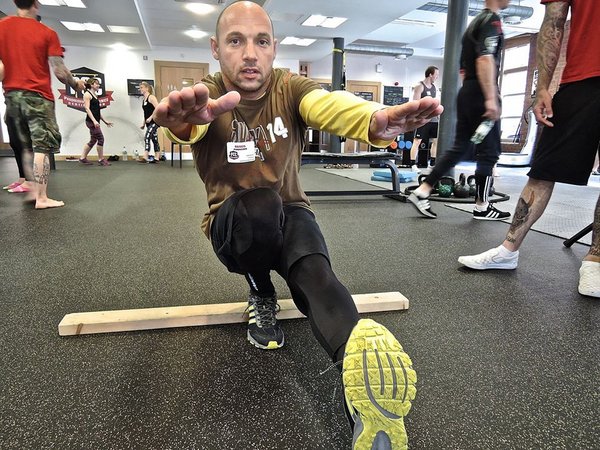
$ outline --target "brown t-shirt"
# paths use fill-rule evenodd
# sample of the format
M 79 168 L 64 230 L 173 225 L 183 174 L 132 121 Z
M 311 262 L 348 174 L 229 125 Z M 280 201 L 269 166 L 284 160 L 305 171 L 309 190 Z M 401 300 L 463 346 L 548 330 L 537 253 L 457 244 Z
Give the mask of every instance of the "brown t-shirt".
M 228 197 L 239 190 L 257 187 L 269 187 L 278 192 L 285 204 L 297 204 L 308 207 L 310 203 L 300 185 L 299 170 L 307 126 L 301 116 L 299 108 L 301 100 L 308 93 L 322 86 L 307 78 L 274 68 L 269 87 L 264 96 L 257 100 L 244 100 L 231 112 L 220 115 L 211 123 L 202 139 L 192 145 L 192 151 L 197 171 L 205 185 L 209 207 L 209 211 L 205 214 L 202 224 L 203 231 L 209 238 L 212 219 L 218 209 Z M 256 149 L 256 156 L 254 162 L 240 163 L 229 163 L 227 156 L 227 142 L 253 141 Z M 226 93 L 221 74 L 206 77 L 202 82 L 208 87 L 211 98 L 217 98 Z

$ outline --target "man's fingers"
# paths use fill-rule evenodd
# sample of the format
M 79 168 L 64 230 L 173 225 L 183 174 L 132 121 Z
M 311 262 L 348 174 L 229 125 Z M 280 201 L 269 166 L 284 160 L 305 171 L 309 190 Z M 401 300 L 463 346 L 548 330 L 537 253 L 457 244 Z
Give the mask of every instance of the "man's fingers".
M 182 103 L 181 93 L 178 91 L 173 91 L 168 94 L 167 101 L 168 111 L 168 115 L 177 115 L 181 113 L 183 108 Z
M 193 110 L 197 106 L 201 107 L 207 103 L 205 101 L 203 105 L 198 105 L 196 94 L 195 90 L 190 87 L 185 87 L 178 92 L 180 92 L 181 104 L 183 111 L 187 112 Z
M 209 91 L 207 86 L 201 83 L 199 83 L 193 86 L 193 90 L 195 95 L 195 99 L 196 105 L 200 105 L 204 106 L 208 104 L 209 96 Z
M 389 108 L 389 112 L 388 112 L 390 121 L 395 123 L 400 120 L 418 119 L 416 120 L 425 119 L 430 119 L 440 114 L 443 109 L 439 106 L 439 101 L 440 100 L 428 97 L 422 99 L 413 101 L 394 107 Z
M 227 93 L 219 98 L 213 101 L 210 105 L 211 114 L 215 117 L 225 112 L 231 111 L 237 106 L 241 99 L 241 97 L 239 93 L 235 91 L 232 91 Z

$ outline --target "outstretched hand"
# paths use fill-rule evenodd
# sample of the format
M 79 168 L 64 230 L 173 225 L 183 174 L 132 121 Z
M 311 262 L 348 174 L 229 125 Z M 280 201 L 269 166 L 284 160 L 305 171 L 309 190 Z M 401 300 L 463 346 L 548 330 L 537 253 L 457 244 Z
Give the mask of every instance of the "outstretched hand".
M 439 105 L 439 100 L 430 97 L 426 97 L 419 100 L 415 100 L 404 104 L 390 107 L 377 111 L 372 115 L 369 130 L 369 140 L 392 140 L 402 133 L 414 130 L 422 126 L 428 122 L 433 118 L 439 116 L 443 111 L 443 106 Z
M 153 114 L 154 121 L 160 126 L 167 127 L 173 131 L 189 125 L 199 125 L 211 123 L 217 116 L 235 108 L 240 100 L 240 94 L 234 91 L 229 92 L 217 99 L 211 99 L 209 96 L 209 90 L 204 84 L 199 83 L 191 87 L 186 87 L 179 91 L 173 91 L 158 104 Z

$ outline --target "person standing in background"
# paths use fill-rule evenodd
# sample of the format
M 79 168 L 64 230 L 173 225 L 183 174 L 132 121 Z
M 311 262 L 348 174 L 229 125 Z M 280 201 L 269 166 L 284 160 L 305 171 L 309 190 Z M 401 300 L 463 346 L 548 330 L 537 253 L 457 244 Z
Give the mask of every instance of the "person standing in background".
M 419 147 L 424 143 L 424 148 L 428 148 L 431 143 L 431 166 L 435 165 L 436 148 L 438 132 L 439 117 L 435 117 L 429 122 L 415 131 L 413 145 L 410 151 L 411 166 L 413 171 L 418 171 L 417 163 Z M 425 78 L 414 87 L 413 92 L 413 100 L 418 100 L 425 97 L 437 98 L 437 89 L 434 83 L 439 77 L 439 68 L 435 66 L 429 66 L 425 72 Z
M 510 0 L 485 0 L 485 7 L 473 20 L 467 28 L 462 38 L 461 67 L 464 72 L 464 81 L 457 98 L 457 114 L 456 135 L 453 146 L 445 151 L 423 183 L 414 190 L 408 198 L 421 214 L 429 218 L 437 218 L 436 214 L 431 210 L 429 198 L 435 184 L 455 166 L 470 150 L 472 136 L 483 121 L 490 121 L 489 132 L 476 147 L 476 156 L 477 164 L 475 173 L 476 189 L 476 204 L 473 210 L 473 218 L 480 220 L 502 220 L 510 217 L 510 213 L 498 210 L 489 201 L 489 192 L 493 179 L 493 170 L 501 152 L 499 119 L 501 111 L 498 83 L 498 76 L 504 41 L 501 21 L 498 11 L 508 7 Z
M 86 81 L 85 86 L 86 90 L 83 96 L 86 114 L 85 123 L 90 133 L 90 141 L 84 145 L 82 156 L 78 161 L 85 165 L 94 164 L 86 158 L 95 144 L 98 154 L 98 164 L 101 166 L 109 166 L 111 165 L 104 156 L 103 150 L 104 142 L 104 136 L 102 132 L 100 122 L 104 122 L 108 127 L 112 127 L 114 123 L 108 122 L 102 117 L 98 95 L 100 87 L 100 81 L 95 78 L 91 78 Z
M 144 157 L 138 161 L 140 162 L 157 163 L 161 157 L 160 146 L 158 138 L 158 127 L 152 118 L 153 113 L 158 103 L 158 101 L 155 95 L 153 95 L 153 87 L 148 83 L 144 81 L 140 83 L 139 89 L 143 96 L 143 101 L 142 105 L 144 116 L 144 121 L 140 128 L 142 129 L 146 128 L 144 140 Z M 151 142 L 153 144 L 154 150 L 154 156 L 150 155 Z
M 60 151 L 61 137 L 55 115 L 54 97 L 52 93 L 49 63 L 56 78 L 78 91 L 84 90 L 83 82 L 75 80 L 63 61 L 63 51 L 56 32 L 37 20 L 40 6 L 37 0 L 14 0 L 17 10 L 16 16 L 10 16 L 0 20 L 0 59 L 4 65 L 4 72 L 3 86 L 6 104 L 6 120 L 15 128 L 20 143 L 24 150 L 23 155 L 29 155 L 33 150 L 33 177 L 35 181 L 35 209 L 44 209 L 64 206 L 64 202 L 49 198 L 47 192 L 50 170 L 50 160 L 49 155 Z M 31 163 L 26 156 L 23 162 L 25 169 Z
M 539 74 L 534 111 L 536 118 L 544 127 L 532 160 L 528 181 L 521 193 L 512 223 L 503 243 L 499 246 L 477 255 L 459 256 L 458 262 L 470 268 L 479 270 L 494 269 L 517 269 L 519 254 L 519 249 L 527 233 L 546 209 L 556 182 L 586 186 L 598 154 L 600 138 L 600 36 L 600 2 L 593 0 L 541 0 L 546 7 L 545 15 L 537 41 L 537 62 Z M 592 244 L 580 267 L 578 291 L 582 295 L 600 298 L 600 195 L 595 206 L 592 229 Z M 570 33 L 567 48 L 566 65 L 562 74 L 560 88 L 553 98 L 549 92 L 549 87 L 557 66 L 569 9 L 571 13 Z

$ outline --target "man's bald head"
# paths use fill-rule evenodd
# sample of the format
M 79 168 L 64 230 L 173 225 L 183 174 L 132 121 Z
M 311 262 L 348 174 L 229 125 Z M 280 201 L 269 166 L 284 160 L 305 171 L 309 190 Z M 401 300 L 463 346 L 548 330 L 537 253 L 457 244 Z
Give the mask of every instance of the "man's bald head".
M 223 21 L 227 20 L 230 14 L 244 14 L 244 12 L 247 12 L 259 10 L 263 12 L 265 16 L 268 20 L 271 25 L 271 32 L 274 37 L 274 32 L 273 25 L 271 19 L 264 9 L 259 5 L 251 1 L 243 0 L 238 0 L 228 6 L 219 14 L 216 25 L 216 31 L 215 35 L 218 40 L 219 36 L 219 32 L 220 26 Z

